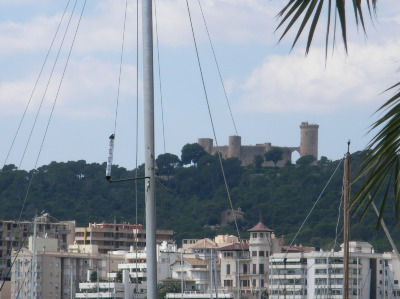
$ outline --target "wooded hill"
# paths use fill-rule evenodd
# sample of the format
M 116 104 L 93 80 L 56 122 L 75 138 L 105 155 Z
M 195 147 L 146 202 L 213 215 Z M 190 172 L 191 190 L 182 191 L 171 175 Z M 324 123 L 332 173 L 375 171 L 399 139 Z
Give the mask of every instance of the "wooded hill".
M 341 163 L 294 243 L 326 248 L 332 248 L 337 230 L 339 235 L 336 245 L 336 250 L 342 241 L 342 210 L 338 229 L 336 227 L 342 191 L 343 171 L 343 161 L 331 161 L 323 156 L 317 165 L 310 165 L 307 159 L 300 160 L 297 165 L 289 164 L 282 168 L 268 167 L 262 169 L 257 161 L 256 166 L 242 167 L 239 160 L 235 158 L 223 160 L 224 169 L 234 209 L 240 208 L 244 213 L 244 221 L 238 221 L 241 238 L 248 238 L 247 230 L 256 224 L 261 218 L 265 225 L 274 230 L 277 236 L 284 236 L 285 242 L 289 244 L 337 167 Z M 23 205 L 27 188 L 31 177 L 34 172 L 32 183 L 22 214 L 22 220 L 31 220 L 35 214 L 44 210 L 60 220 L 76 220 L 78 226 L 87 226 L 89 222 L 113 222 L 115 217 L 118 223 L 126 222 L 135 223 L 136 207 L 135 181 L 109 184 L 105 178 L 106 164 L 87 164 L 84 160 L 63 163 L 53 162 L 30 172 L 19 170 L 13 165 L 6 165 L 0 173 L 0 218 L 10 220 L 18 219 Z M 179 245 L 182 238 L 204 238 L 226 233 L 237 234 L 233 223 L 225 227 L 219 227 L 222 212 L 230 207 L 218 158 L 205 153 L 194 144 L 188 144 L 182 150 L 181 159 L 171 154 L 160 155 L 157 159 L 160 182 L 167 187 L 168 191 L 158 187 L 156 196 L 157 214 L 157 227 L 161 229 L 171 229 L 175 231 L 175 238 Z M 351 239 L 371 242 L 376 251 L 391 250 L 390 245 L 381 229 L 376 233 L 377 218 L 371 209 L 360 223 L 359 216 L 352 217 Z M 112 179 L 130 178 L 144 175 L 144 164 L 136 170 L 129 171 L 122 167 L 112 166 Z M 145 224 L 144 193 L 144 181 L 137 181 L 137 207 L 138 223 Z M 395 241 L 400 239 L 400 232 L 393 211 L 386 211 L 384 219 Z M 354 174 L 363 154 L 359 152 L 352 155 L 352 166 Z M 359 185 L 356 181 L 352 188 L 352 193 L 356 191 Z

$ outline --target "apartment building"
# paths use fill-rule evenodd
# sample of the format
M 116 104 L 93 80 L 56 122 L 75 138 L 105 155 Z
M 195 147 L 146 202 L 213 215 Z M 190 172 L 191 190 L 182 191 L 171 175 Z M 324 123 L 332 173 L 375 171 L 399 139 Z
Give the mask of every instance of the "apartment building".
M 57 239 L 41 238 L 36 238 L 36 253 L 33 257 L 33 247 L 32 236 L 29 239 L 29 248 L 23 248 L 20 252 L 14 251 L 12 257 L 15 262 L 12 268 L 11 283 L 11 298 L 32 298 L 37 299 L 72 298 L 79 288 L 79 282 L 89 280 L 94 271 L 100 280 L 108 280 L 107 272 L 118 271 L 118 264 L 124 261 L 123 255 L 113 254 L 99 254 L 97 246 L 91 245 L 75 245 L 71 246 L 69 251 L 57 251 Z M 35 259 L 34 264 L 32 277 L 32 267 L 33 259 Z
M 97 245 L 100 253 L 106 253 L 110 251 L 121 250 L 127 251 L 132 247 L 137 245 L 138 249 L 144 249 L 146 245 L 146 231 L 141 224 L 136 225 L 127 223 L 120 224 L 112 223 L 89 223 L 89 227 L 77 227 L 75 230 L 75 242 L 80 245 L 87 244 Z M 172 244 L 172 237 L 174 233 L 172 230 L 156 230 L 156 243 L 161 244 L 164 240 Z
M 274 254 L 270 259 L 270 298 L 292 298 L 296 299 L 313 298 L 326 298 L 335 299 L 343 298 L 343 244 L 340 252 L 326 251 L 317 251 L 306 253 L 302 252 L 294 253 L 284 253 Z M 350 245 L 349 280 L 349 298 L 360 299 L 393 298 L 397 298 L 400 294 L 399 277 L 400 279 L 400 266 L 398 258 L 391 253 L 379 254 L 375 253 L 372 247 L 369 243 L 352 241 Z
M 28 241 L 28 237 L 33 235 L 34 230 L 33 227 L 33 221 L 0 220 L 0 280 L 10 280 L 10 275 L 8 275 L 11 265 L 11 256 L 12 250 L 17 250 L 22 247 L 27 247 Z M 74 243 L 75 221 L 60 221 L 50 215 L 50 214 L 46 213 L 36 218 L 37 220 L 37 236 L 53 238 L 57 239 L 57 250 L 62 250 L 66 251 L 68 246 L 69 245 Z

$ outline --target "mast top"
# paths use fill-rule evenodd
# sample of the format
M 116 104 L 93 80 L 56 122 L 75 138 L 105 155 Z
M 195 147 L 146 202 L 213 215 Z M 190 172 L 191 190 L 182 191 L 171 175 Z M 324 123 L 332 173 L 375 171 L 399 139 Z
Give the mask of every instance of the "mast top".
M 349 148 L 350 150 L 350 146 L 351 140 L 349 139 L 347 143 L 348 145 L 348 149 L 347 154 L 349 154 L 350 153 Z

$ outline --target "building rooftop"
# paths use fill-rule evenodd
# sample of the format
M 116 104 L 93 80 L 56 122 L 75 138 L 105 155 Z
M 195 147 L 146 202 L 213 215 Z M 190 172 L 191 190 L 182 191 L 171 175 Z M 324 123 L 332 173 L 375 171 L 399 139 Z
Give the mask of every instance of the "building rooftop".
M 249 248 L 249 244 L 247 243 L 237 243 L 235 244 L 234 244 L 219 248 L 219 250 L 224 251 L 233 251 L 238 250 L 236 251 L 243 250 L 248 250 Z
M 261 220 L 260 220 L 258 224 L 252 228 L 247 231 L 250 232 L 272 232 L 274 231 L 268 228 L 263 224 Z
M 194 245 L 189 247 L 191 249 L 215 249 L 219 248 L 215 242 L 208 238 L 203 238 L 205 239 L 198 240 Z

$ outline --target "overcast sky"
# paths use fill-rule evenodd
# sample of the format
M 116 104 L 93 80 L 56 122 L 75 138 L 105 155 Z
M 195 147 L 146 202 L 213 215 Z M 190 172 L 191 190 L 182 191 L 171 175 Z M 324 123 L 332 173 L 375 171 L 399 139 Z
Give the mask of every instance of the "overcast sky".
M 310 54 L 305 58 L 304 51 L 305 36 L 290 53 L 293 32 L 279 44 L 279 31 L 275 33 L 277 22 L 275 16 L 286 1 L 270 0 L 200 0 L 202 6 L 238 131 L 244 145 L 269 142 L 278 146 L 298 146 L 300 142 L 300 122 L 319 123 L 319 155 L 338 160 L 346 151 L 348 138 L 352 141 L 351 151 L 362 150 L 373 135 L 366 135 L 368 128 L 377 117 L 372 114 L 391 94 L 381 92 L 399 80 L 400 38 L 400 6 L 397 0 L 378 1 L 377 17 L 373 23 L 366 21 L 368 37 L 355 28 L 352 10 L 348 9 L 349 56 L 344 55 L 342 41 L 338 38 L 335 49 L 330 48 L 326 68 L 324 56 L 324 32 L 326 24 L 325 15 L 321 19 Z M 108 138 L 114 130 L 125 4 L 125 0 L 89 0 L 86 6 L 60 90 L 40 156 L 38 154 L 57 92 L 84 0 L 78 0 L 57 63 L 49 80 L 57 53 L 75 2 L 71 1 L 27 111 L 27 115 L 7 161 L 27 170 L 54 161 L 84 160 L 101 163 L 107 160 Z M 0 161 L 3 164 L 67 3 L 61 0 L 0 0 L 0 128 L 1 132 Z M 165 140 L 165 151 L 180 156 L 180 150 L 187 143 L 193 143 L 202 137 L 214 138 L 196 57 L 185 0 L 157 0 L 157 13 Z M 114 159 L 114 163 L 132 170 L 135 166 L 136 133 L 136 1 L 128 1 L 125 47 L 123 59 Z M 218 75 L 197 1 L 191 0 L 190 8 L 213 119 L 219 144 L 227 145 L 229 136 L 236 134 Z M 164 146 L 157 57 L 155 54 L 156 120 L 156 156 L 164 152 Z M 139 131 L 143 129 L 142 92 L 139 86 Z M 139 135 L 139 164 L 143 162 L 143 136 Z M 43 102 L 30 141 L 29 136 L 42 98 Z M 139 50 L 139 84 L 141 79 L 141 50 Z

